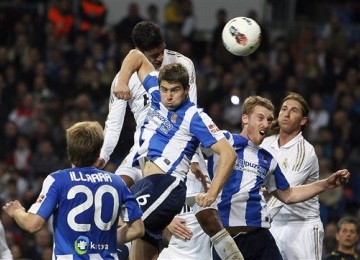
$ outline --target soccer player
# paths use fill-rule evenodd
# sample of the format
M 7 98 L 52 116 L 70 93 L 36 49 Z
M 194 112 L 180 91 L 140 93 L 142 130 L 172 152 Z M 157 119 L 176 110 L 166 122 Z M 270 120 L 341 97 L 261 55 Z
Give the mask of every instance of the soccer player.
M 313 183 L 319 180 L 319 166 L 318 159 L 313 146 L 303 137 L 302 132 L 308 121 L 308 117 L 309 109 L 307 103 L 302 96 L 296 93 L 289 93 L 282 101 L 277 121 L 279 130 L 278 134 L 265 138 L 260 146 L 272 154 L 277 161 L 290 186 Z M 322 259 L 322 254 L 324 230 L 320 217 L 318 195 L 303 202 L 289 205 L 285 204 L 273 197 L 268 201 L 269 210 L 272 220 L 270 231 L 274 237 L 281 253 L 284 259 Z
M 114 93 L 117 98 L 128 99 L 131 95 L 127 83 L 132 74 L 136 71 L 145 88 L 151 94 L 151 106 L 141 130 L 140 146 L 135 157 L 135 162 L 141 166 L 144 178 L 131 187 L 144 212 L 145 234 L 144 238 L 133 241 L 133 249 L 130 254 L 136 259 L 151 259 L 156 257 L 161 250 L 162 232 L 176 214 L 180 212 L 182 206 L 185 202 L 186 190 L 185 181 L 191 160 L 200 142 L 205 147 L 209 147 L 220 156 L 220 165 L 217 177 L 213 181 L 208 191 L 204 195 L 205 203 L 201 206 L 209 206 L 215 201 L 231 170 L 236 158 L 234 151 L 225 139 L 209 116 L 188 99 L 189 87 L 189 76 L 185 67 L 177 62 L 163 66 L 158 74 L 143 53 L 138 50 L 131 50 L 123 61 Z M 210 237 L 215 247 L 221 250 L 223 260 L 234 254 L 239 257 L 232 259 L 243 259 L 234 242 L 217 218 L 217 213 L 215 209 L 211 209 L 205 214 L 199 213 L 202 217 L 198 219 L 203 229 Z
M 9 216 L 13 217 L 18 225 L 25 230 L 34 233 L 40 230 L 49 218 L 53 215 L 54 240 L 53 257 L 57 259 L 73 259 L 83 257 L 94 259 L 118 259 L 116 251 L 117 243 L 124 243 L 144 235 L 144 225 L 141 218 L 142 212 L 136 200 L 119 176 L 98 169 L 93 166 L 99 155 L 103 140 L 103 130 L 99 123 L 86 121 L 75 124 L 66 130 L 68 156 L 74 168 L 71 168 L 57 171 L 47 176 L 43 183 L 41 192 L 37 200 L 27 212 L 17 200 L 6 203 L 3 208 Z M 127 224 L 118 229 L 119 215 Z
M 96 166 L 100 168 L 104 167 L 117 144 L 123 126 L 127 105 L 128 105 L 132 112 L 136 123 L 136 130 L 134 134 L 134 143 L 128 154 L 116 171 L 116 174 L 120 175 L 129 187 L 138 181 L 143 177 L 140 169 L 136 167 L 132 167 L 132 163 L 139 146 L 140 128 L 143 124 L 147 113 L 150 107 L 150 96 L 142 85 L 137 73 L 133 73 L 128 84 L 131 94 L 131 98 L 127 100 L 117 99 L 112 92 L 118 80 L 119 74 L 116 75 L 112 83 L 109 104 L 109 111 L 105 125 L 105 132 L 104 143 L 101 150 L 100 156 L 97 162 Z M 143 53 L 158 71 L 161 66 L 175 62 L 185 66 L 189 74 L 189 97 L 192 102 L 197 103 L 196 82 L 196 78 L 194 66 L 191 60 L 187 57 L 177 52 L 166 49 L 165 41 L 160 29 L 157 25 L 149 21 L 142 21 L 135 26 L 132 32 L 132 37 L 135 47 Z
M 287 181 L 278 164 L 271 154 L 264 149 L 259 147 L 269 129 L 274 117 L 274 107 L 270 100 L 257 96 L 250 96 L 244 102 L 242 108 L 242 123 L 243 129 L 240 134 L 232 134 L 228 132 L 224 134 L 234 148 L 237 154 L 237 159 L 232 173 L 219 196 L 218 207 L 220 216 L 225 227 L 233 237 L 245 259 L 283 259 L 274 239 L 269 230 L 270 226 L 270 219 L 262 189 L 263 184 L 267 189 L 267 191 L 284 203 L 289 204 L 304 201 L 326 190 L 338 187 L 348 180 L 350 173 L 346 170 L 340 170 L 332 174 L 329 178 L 309 184 L 291 187 Z M 222 166 L 218 163 L 218 155 L 214 154 L 208 157 L 209 174 L 216 177 L 217 169 Z M 199 204 L 203 206 L 204 200 L 200 193 L 196 199 Z M 213 259 L 220 259 L 214 249 L 213 251 Z
M 326 260 L 343 260 L 341 259 L 354 260 L 359 259 L 359 255 L 356 247 L 359 240 L 359 224 L 358 219 L 353 217 L 347 216 L 342 218 L 338 222 L 338 229 L 336 233 L 337 247 L 334 251 L 332 251 L 330 255 L 324 258 Z

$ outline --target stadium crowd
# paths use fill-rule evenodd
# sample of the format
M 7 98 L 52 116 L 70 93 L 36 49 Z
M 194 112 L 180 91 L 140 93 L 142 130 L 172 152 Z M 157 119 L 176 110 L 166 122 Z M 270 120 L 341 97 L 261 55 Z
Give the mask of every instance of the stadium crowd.
M 35 1 L 18 1 L 14 4 L 3 5 L 0 9 L 0 138 L 0 204 L 18 198 L 27 209 L 36 198 L 42 182 L 48 173 L 70 166 L 66 155 L 65 130 L 77 121 L 95 120 L 104 125 L 108 111 L 108 101 L 112 79 L 119 70 L 122 60 L 132 47 L 130 35 L 133 27 L 140 21 L 148 19 L 159 23 L 157 6 L 149 4 L 146 14 L 141 14 L 136 3 L 129 4 L 128 14 L 113 25 L 106 24 L 107 6 L 100 1 L 85 1 L 59 0 L 45 4 Z M 325 23 L 309 23 L 290 32 L 284 30 L 275 37 L 271 35 L 269 25 L 258 20 L 262 28 L 263 41 L 259 49 L 249 57 L 237 57 L 226 51 L 222 44 L 221 35 L 222 28 L 228 19 L 226 9 L 219 9 L 214 16 L 218 22 L 211 32 L 211 40 L 198 40 L 195 20 L 196 10 L 192 10 L 191 0 L 182 5 L 183 13 L 177 16 L 170 10 L 172 6 L 167 6 L 163 27 L 167 38 L 167 48 L 177 51 L 191 58 L 194 63 L 197 77 L 198 103 L 211 117 L 220 129 L 226 129 L 232 132 L 241 132 L 240 112 L 242 103 L 247 96 L 257 94 L 271 99 L 278 110 L 281 100 L 289 90 L 303 95 L 310 105 L 310 123 L 304 134 L 314 146 L 319 159 L 321 179 L 337 169 L 347 168 L 353 174 L 346 186 L 320 194 L 320 210 L 325 232 L 323 255 L 329 254 L 335 247 L 335 234 L 330 229 L 342 216 L 350 215 L 360 219 L 360 26 L 350 13 L 343 14 L 345 7 L 331 6 L 331 15 Z M 51 259 L 52 242 L 50 226 L 33 235 L 24 232 L 1 210 L 1 218 L 8 244 L 15 259 Z M 131 113 L 127 113 L 122 133 L 116 149 L 105 168 L 113 173 L 132 145 L 134 128 L 134 122 Z M 257 20 L 256 12 L 245 14 Z M 41 16 L 39 6 L 46 7 Z M 87 11 L 96 9 L 95 16 Z

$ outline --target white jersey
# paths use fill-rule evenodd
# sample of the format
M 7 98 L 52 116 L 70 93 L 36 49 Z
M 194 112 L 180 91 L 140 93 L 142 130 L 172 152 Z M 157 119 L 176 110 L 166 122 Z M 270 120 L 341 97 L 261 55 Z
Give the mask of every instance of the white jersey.
M 284 204 L 275 198 L 271 198 L 268 203 L 270 215 L 272 215 L 272 220 L 270 231 L 274 237 L 284 260 L 294 260 L 299 259 L 320 260 L 322 256 L 323 238 L 324 234 L 323 225 L 320 218 L 318 196 L 316 196 L 306 201 L 288 205 Z M 319 170 L 318 159 L 315 153 L 313 146 L 304 139 L 301 133 L 280 148 L 278 144 L 279 136 L 272 136 L 265 138 L 261 146 L 268 150 L 277 160 L 281 169 L 291 186 L 306 184 L 314 182 L 319 179 Z
M 261 145 L 262 147 L 270 152 L 278 162 L 281 169 L 290 185 L 293 186 L 311 183 L 319 180 L 319 168 L 318 159 L 315 153 L 314 147 L 304 139 L 300 132 L 296 137 L 282 147 L 279 147 L 278 142 L 278 136 L 271 136 L 266 138 Z M 319 218 L 319 208 L 318 195 L 306 201 L 288 205 L 283 204 L 278 214 L 273 217 L 273 221 L 302 221 L 310 219 Z M 273 204 L 275 205 L 280 203 L 272 199 L 268 204 L 270 211 Z
M 128 105 L 132 112 L 136 123 L 136 130 L 134 136 L 134 145 L 131 149 L 129 155 L 124 160 L 121 166 L 131 167 L 131 163 L 138 147 L 140 132 L 140 128 L 143 124 L 145 118 L 149 108 L 150 98 L 141 83 L 136 72 L 131 77 L 128 84 L 131 94 L 131 98 L 129 101 L 117 99 L 113 93 L 113 89 L 118 77 L 118 73 L 115 77 L 112 83 L 109 102 L 109 111 L 107 119 L 105 123 L 104 142 L 101 150 L 100 157 L 104 159 L 106 164 L 107 163 L 118 142 L 122 130 L 127 106 Z M 196 79 L 194 66 L 191 60 L 183 55 L 174 51 L 164 49 L 164 56 L 162 66 L 171 63 L 179 63 L 185 66 L 189 74 L 189 82 L 190 86 L 189 95 L 190 100 L 195 103 L 197 102 L 196 85 Z
M 5 233 L 3 226 L 0 219 L 0 259 L 9 259 L 9 260 L 13 259 L 11 252 L 7 244 Z

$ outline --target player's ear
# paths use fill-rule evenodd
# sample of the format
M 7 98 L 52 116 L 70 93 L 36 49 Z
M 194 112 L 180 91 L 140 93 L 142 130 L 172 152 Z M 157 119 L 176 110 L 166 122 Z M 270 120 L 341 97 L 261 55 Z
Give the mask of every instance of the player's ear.
M 242 114 L 242 123 L 243 125 L 248 124 L 249 118 L 247 114 Z

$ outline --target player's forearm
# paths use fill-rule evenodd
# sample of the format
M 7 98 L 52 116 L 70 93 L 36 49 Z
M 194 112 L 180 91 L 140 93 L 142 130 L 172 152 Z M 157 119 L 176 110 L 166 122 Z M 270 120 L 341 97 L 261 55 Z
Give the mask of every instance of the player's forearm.
M 132 74 L 140 69 L 144 61 L 144 55 L 139 51 L 135 49 L 132 49 L 127 55 L 124 59 L 120 70 L 119 73 L 118 81 L 117 85 L 127 85 L 129 81 Z
M 115 100 L 108 115 L 107 119 L 105 123 L 104 138 L 104 142 L 100 153 L 100 157 L 104 159 L 106 164 L 107 163 L 117 144 L 121 133 L 124 121 L 125 114 L 127 102 L 123 100 Z
M 126 231 L 125 236 L 119 236 L 119 230 L 118 233 L 118 243 L 123 244 L 131 241 L 135 239 L 140 238 L 144 235 L 145 231 L 145 229 L 143 221 L 140 219 L 139 219 L 129 223 L 128 222 L 126 226 L 123 226 L 119 229 L 125 229 Z
M 287 197 L 285 201 L 286 204 L 296 203 L 305 201 L 315 196 L 328 189 L 327 184 L 325 180 L 321 180 L 310 184 L 295 186 L 294 186 L 290 188 L 291 192 L 290 191 L 290 196 Z
M 44 223 L 41 218 L 35 214 L 29 213 L 22 209 L 19 209 L 14 212 L 14 218 L 17 224 L 23 229 L 31 233 L 34 233 L 40 230 Z
M 231 174 L 236 160 L 236 154 L 233 150 L 229 150 L 229 151 L 221 153 L 220 155 L 219 164 L 213 180 L 208 191 L 208 193 L 214 194 L 217 196 L 220 192 L 224 186 L 228 178 Z

